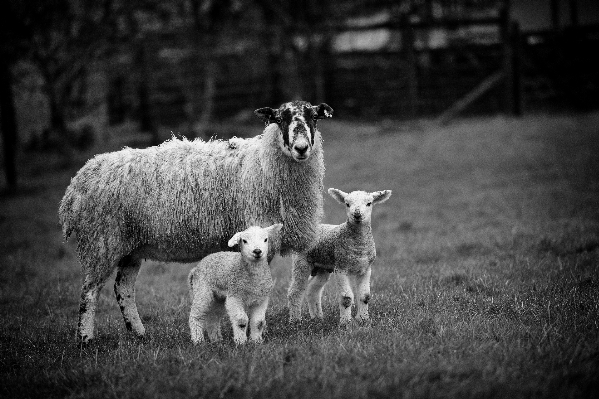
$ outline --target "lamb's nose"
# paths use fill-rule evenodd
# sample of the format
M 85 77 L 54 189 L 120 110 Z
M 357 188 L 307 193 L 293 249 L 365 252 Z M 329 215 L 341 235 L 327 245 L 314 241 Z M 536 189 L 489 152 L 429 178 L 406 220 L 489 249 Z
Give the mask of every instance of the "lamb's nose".
M 260 257 L 262 253 L 262 250 L 258 248 L 257 248 L 253 250 L 253 252 L 256 257 Z

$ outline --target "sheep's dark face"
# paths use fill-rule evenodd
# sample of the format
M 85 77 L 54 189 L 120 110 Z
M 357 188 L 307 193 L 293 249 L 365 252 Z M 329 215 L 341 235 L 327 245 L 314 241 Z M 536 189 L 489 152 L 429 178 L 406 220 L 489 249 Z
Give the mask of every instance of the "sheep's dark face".
M 328 118 L 332 116 L 333 111 L 331 107 L 324 103 L 317 106 L 312 106 L 309 102 L 303 101 L 295 101 L 283 104 L 276 110 L 267 107 L 256 110 L 255 113 L 267 123 L 276 123 L 280 129 L 279 143 L 282 150 L 286 155 L 298 162 L 306 161 L 310 156 L 313 149 L 316 131 L 316 123 L 318 119 Z

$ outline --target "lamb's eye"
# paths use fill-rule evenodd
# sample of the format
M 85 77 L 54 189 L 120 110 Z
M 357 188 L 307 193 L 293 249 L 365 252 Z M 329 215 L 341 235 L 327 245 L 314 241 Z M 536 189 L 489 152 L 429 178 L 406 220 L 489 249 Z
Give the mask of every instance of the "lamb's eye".
M 370 207 L 372 203 L 370 202 L 369 202 L 365 205 L 369 207 Z
M 282 121 L 283 120 L 279 117 L 278 117 L 275 119 L 277 124 L 280 124 Z
M 267 242 L 268 239 L 267 238 L 263 241 L 266 242 Z
M 345 206 L 350 207 L 350 204 L 348 203 L 345 204 L 347 205 Z
M 242 242 L 245 244 L 247 244 L 247 240 L 243 239 L 242 238 Z

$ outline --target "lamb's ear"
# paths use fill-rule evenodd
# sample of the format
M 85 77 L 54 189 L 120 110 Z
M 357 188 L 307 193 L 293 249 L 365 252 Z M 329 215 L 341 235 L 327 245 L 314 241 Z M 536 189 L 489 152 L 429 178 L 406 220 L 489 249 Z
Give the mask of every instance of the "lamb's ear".
M 277 120 L 278 115 L 278 111 L 268 107 L 263 107 L 265 108 L 260 108 L 255 110 L 254 113 L 261 119 L 265 122 L 270 123 L 275 123 Z
M 372 193 L 373 197 L 373 201 L 375 204 L 385 202 L 391 196 L 392 192 L 391 190 L 385 190 L 381 191 L 377 191 Z
M 335 199 L 338 203 L 344 204 L 345 202 L 345 198 L 348 194 L 340 190 L 333 188 L 329 188 L 328 191 L 329 195 Z
M 239 243 L 240 237 L 241 232 L 237 232 L 228 242 L 228 246 L 231 247 L 232 247 Z
M 318 119 L 331 118 L 333 114 L 333 110 L 330 106 L 325 103 L 321 103 L 320 105 L 312 107 L 316 115 L 316 119 Z
M 274 224 L 271 226 L 267 228 L 269 237 L 278 237 L 280 234 L 283 225 L 279 223 L 278 224 Z

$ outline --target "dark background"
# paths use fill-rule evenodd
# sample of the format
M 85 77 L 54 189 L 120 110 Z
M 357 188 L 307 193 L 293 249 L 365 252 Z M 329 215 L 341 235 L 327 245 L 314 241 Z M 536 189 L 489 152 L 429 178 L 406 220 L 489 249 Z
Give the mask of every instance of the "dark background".
M 127 2 L 122 0 L 80 1 L 11 0 L 2 4 L 1 99 L 4 187 L 12 190 L 18 186 L 16 158 L 20 152 L 54 150 L 64 153 L 66 163 L 73 152 L 115 139 L 111 127 L 122 126 L 128 133 L 139 132 L 134 144 L 146 145 L 159 143 L 173 133 L 202 138 L 244 135 L 244 123 L 254 123 L 251 110 L 300 98 L 316 103 L 325 101 L 335 107 L 335 118 L 371 120 L 429 118 L 445 124 L 457 116 L 501 113 L 519 115 L 524 113 L 586 110 L 598 107 L 599 6 L 593 0 L 457 0 L 451 1 L 417 0 L 406 1 L 364 0 L 341 1 L 185 0 Z

